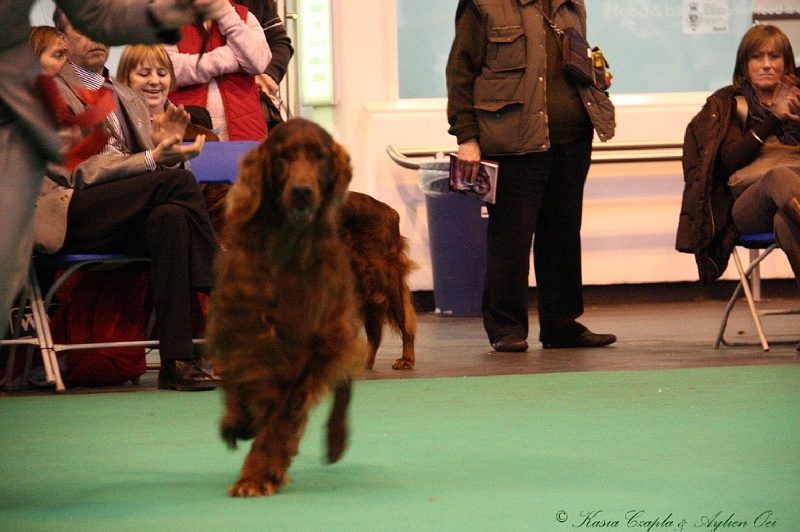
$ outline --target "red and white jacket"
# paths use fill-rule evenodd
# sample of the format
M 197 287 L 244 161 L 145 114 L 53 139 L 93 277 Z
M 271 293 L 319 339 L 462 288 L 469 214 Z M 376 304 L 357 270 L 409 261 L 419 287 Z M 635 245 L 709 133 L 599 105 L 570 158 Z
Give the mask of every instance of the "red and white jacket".
M 175 104 L 196 105 L 208 108 L 221 140 L 261 140 L 267 135 L 267 127 L 254 76 L 264 72 L 271 59 L 271 52 L 259 23 L 245 7 L 234 4 L 232 9 L 211 25 L 209 38 L 203 56 L 199 55 L 206 29 L 200 24 L 186 25 L 181 28 L 182 38 L 178 45 L 166 46 L 174 65 L 178 89 L 169 94 L 169 100 Z

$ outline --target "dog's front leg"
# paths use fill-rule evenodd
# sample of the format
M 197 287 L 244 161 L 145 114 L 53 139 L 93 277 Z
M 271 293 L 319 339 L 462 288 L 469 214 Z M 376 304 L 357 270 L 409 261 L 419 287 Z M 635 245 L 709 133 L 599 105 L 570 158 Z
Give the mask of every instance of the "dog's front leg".
M 254 420 L 252 415 L 245 407 L 245 402 L 240 389 L 225 387 L 225 398 L 226 412 L 221 421 L 220 428 L 220 434 L 223 439 L 231 449 L 236 449 L 238 439 L 244 440 L 252 438 L 255 434 L 255 429 L 253 425 Z
M 298 452 L 300 439 L 306 426 L 310 404 L 308 393 L 301 389 L 293 394 L 288 401 L 280 402 L 270 409 L 260 427 L 242 468 L 239 480 L 230 487 L 228 495 L 242 497 L 272 495 L 276 493 L 289 481 L 288 470 L 292 459 Z
M 347 443 L 348 428 L 347 425 L 347 416 L 349 405 L 351 399 L 352 381 L 348 379 L 338 384 L 334 391 L 333 403 L 327 426 L 327 457 L 328 463 L 335 463 L 341 458 L 345 451 Z

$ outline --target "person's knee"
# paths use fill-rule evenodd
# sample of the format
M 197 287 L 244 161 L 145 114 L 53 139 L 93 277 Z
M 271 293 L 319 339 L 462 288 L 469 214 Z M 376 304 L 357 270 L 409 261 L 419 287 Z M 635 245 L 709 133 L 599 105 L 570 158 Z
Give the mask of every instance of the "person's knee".
M 770 170 L 764 175 L 763 179 L 767 188 L 771 192 L 770 196 L 783 196 L 788 194 L 790 197 L 800 194 L 800 175 L 793 169 L 785 167 L 775 167 Z
M 182 233 L 184 228 L 188 226 L 188 220 L 189 214 L 186 209 L 178 205 L 168 203 L 157 206 L 151 210 L 147 217 L 147 223 L 148 231 L 152 233 L 162 234 L 166 237 L 171 234 L 177 234 Z

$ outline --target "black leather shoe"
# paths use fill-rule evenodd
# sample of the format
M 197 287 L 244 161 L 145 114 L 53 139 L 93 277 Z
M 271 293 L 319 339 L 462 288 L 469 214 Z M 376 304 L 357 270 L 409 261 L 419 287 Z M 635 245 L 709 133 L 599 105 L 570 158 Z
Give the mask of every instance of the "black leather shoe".
M 163 361 L 158 377 L 158 388 L 162 390 L 194 391 L 211 390 L 221 385 L 222 381 L 217 377 L 203 370 L 199 360 L 193 359 L 186 360 L 171 360 Z
M 527 341 L 514 335 L 505 335 L 491 344 L 494 350 L 500 352 L 522 352 L 527 351 L 528 347 Z
M 597 334 L 592 332 L 587 329 L 577 336 L 572 338 L 547 341 L 542 341 L 543 348 L 547 349 L 562 348 L 590 348 L 603 347 L 612 344 L 617 341 L 617 337 L 612 334 Z

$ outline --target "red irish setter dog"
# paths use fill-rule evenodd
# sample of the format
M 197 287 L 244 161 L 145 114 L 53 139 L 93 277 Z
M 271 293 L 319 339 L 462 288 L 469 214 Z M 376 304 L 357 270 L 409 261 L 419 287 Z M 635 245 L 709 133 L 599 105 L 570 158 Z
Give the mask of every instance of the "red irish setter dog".
M 394 364 L 400 368 L 413 368 L 415 320 L 406 278 L 411 265 L 406 254 L 407 242 L 399 235 L 397 212 L 365 195 L 348 196 L 351 168 L 348 154 L 324 129 L 305 119 L 293 119 L 274 128 L 264 143 L 247 155 L 241 163 L 239 179 L 229 192 L 223 238 L 228 249 L 217 258 L 217 284 L 210 298 L 207 337 L 208 354 L 221 370 L 226 407 L 221 423 L 221 436 L 233 448 L 239 440 L 255 438 L 237 481 L 228 489 L 231 496 L 273 495 L 285 485 L 291 460 L 296 455 L 309 412 L 323 395 L 333 389 L 333 404 L 327 427 L 327 461 L 334 463 L 344 454 L 347 436 L 347 415 L 353 379 L 373 360 L 385 321 L 398 329 L 403 337 L 403 357 Z M 370 346 L 358 337 L 363 324 Z

